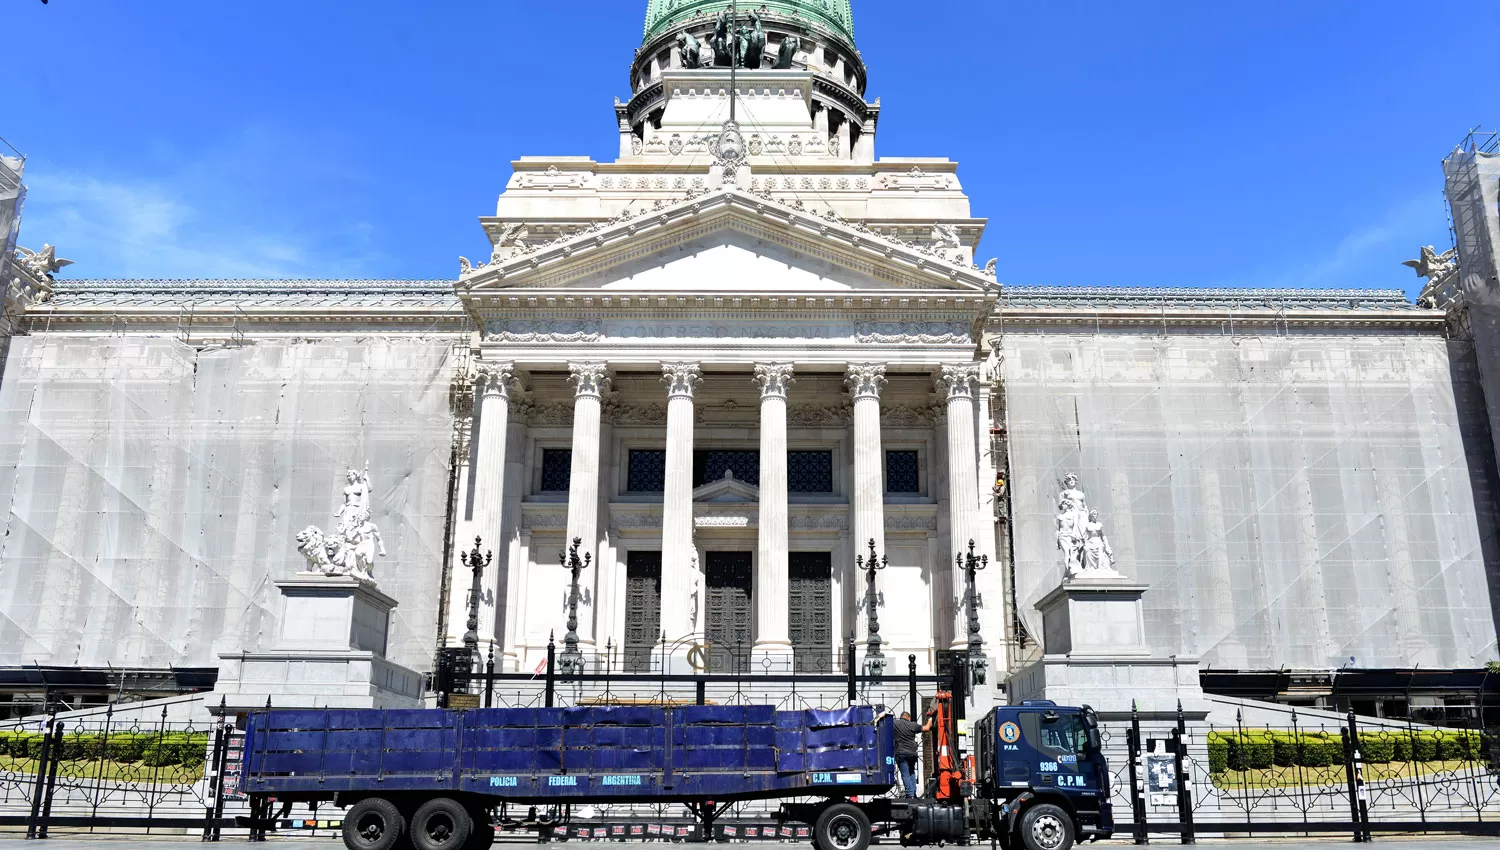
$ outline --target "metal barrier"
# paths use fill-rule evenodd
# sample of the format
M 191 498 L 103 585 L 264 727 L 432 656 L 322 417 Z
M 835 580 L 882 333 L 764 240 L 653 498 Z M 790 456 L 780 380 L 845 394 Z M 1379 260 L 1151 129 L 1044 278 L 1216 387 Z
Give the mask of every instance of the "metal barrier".
M 196 724 L 190 721 L 170 722 L 165 704 L 157 722 L 117 719 L 114 704 L 96 714 L 58 717 L 55 712 L 41 721 L 0 723 L 0 826 L 25 826 L 28 839 L 46 839 L 52 827 L 96 831 L 122 828 L 134 830 L 201 830 L 204 841 L 218 841 L 223 827 L 233 823 L 224 816 L 226 797 L 233 794 L 242 739 L 231 723 Z
M 649 672 L 619 671 L 601 654 L 583 668 L 591 672 L 565 674 L 560 671 L 555 643 L 549 641 L 546 661 L 533 673 L 496 673 L 492 653 L 481 671 L 456 671 L 438 676 L 434 684 L 441 703 L 451 707 L 523 707 L 622 704 L 773 704 L 780 710 L 838 707 L 857 703 L 879 705 L 921 716 L 917 695 L 919 685 L 931 691 L 950 684 L 951 675 L 917 674 L 915 656 L 909 655 L 903 672 L 868 674 L 859 671 L 852 641 L 843 648 L 842 664 L 835 665 L 830 657 L 823 665 L 801 664 L 788 657 L 779 660 L 736 650 L 723 656 L 732 662 L 721 667 L 710 665 L 701 673 L 669 673 L 665 664 L 658 664 Z
M 1151 834 L 1172 834 L 1189 844 L 1199 835 L 1348 833 L 1357 842 L 1369 841 L 1373 833 L 1436 832 L 1500 835 L 1500 776 L 1490 747 L 1494 733 L 1481 730 L 1420 728 L 1411 723 L 1363 727 L 1352 711 L 1338 720 L 1315 719 L 1288 709 L 1284 724 L 1248 726 L 1241 718 L 1231 727 L 1186 721 L 1180 709 L 1175 718 L 1144 718 L 1134 712 L 1128 722 L 1106 723 L 1102 735 L 1112 774 L 1118 836 L 1130 835 L 1137 844 L 1146 844 Z

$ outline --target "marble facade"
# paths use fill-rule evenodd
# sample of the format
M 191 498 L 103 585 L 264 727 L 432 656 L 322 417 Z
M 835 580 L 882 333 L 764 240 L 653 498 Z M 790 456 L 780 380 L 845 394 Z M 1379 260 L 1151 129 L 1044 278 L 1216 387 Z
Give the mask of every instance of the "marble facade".
M 366 463 L 380 476 L 370 512 L 390 552 L 379 564 L 380 589 L 399 601 L 387 633 L 390 664 L 427 672 L 437 647 L 463 644 L 470 578 L 458 558 L 479 536 L 495 557 L 481 577 L 478 633 L 502 669 L 532 671 L 566 627 L 564 546 L 575 537 L 592 561 L 582 572 L 579 638 L 591 665 L 681 664 L 710 638 L 769 668 L 840 669 L 839 647 L 852 635 L 864 653 L 866 581 L 854 565 L 871 540 L 890 565 L 875 578 L 884 653 L 898 671 L 910 653 L 924 672 L 968 637 L 954 557 L 975 541 L 982 633 L 995 683 L 1031 665 L 1034 687 L 1095 686 L 1112 676 L 1104 667 L 1067 679 L 1046 663 L 1044 603 L 1063 578 L 1056 537 L 1058 479 L 1072 469 L 1107 527 L 1117 569 L 1142 586 L 1140 629 L 1155 658 L 1194 657 L 1215 668 L 1472 667 L 1495 659 L 1500 586 L 1494 396 L 1484 394 L 1495 333 L 1478 342 L 1444 310 L 1388 290 L 1210 290 L 1002 286 L 975 251 L 985 233 L 950 159 L 876 156 L 880 103 L 868 102 L 848 4 L 772 0 L 765 67 L 729 71 L 684 65 L 678 35 L 706 38 L 708 2 L 653 4 L 628 84 L 604 131 L 619 138 L 619 157 L 520 156 L 457 274 L 442 280 L 81 280 L 16 264 L 3 309 L 8 352 L 0 382 L 0 665 L 210 667 L 224 654 L 273 651 L 289 614 L 275 586 L 304 567 L 294 537 L 339 507 L 326 482 Z M 1151 680 L 1170 690 L 1187 668 L 1175 664 Z

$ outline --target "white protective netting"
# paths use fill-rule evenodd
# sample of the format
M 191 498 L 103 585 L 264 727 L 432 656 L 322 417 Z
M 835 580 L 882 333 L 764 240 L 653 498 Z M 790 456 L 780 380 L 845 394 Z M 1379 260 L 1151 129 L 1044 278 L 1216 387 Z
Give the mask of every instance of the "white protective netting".
M 1042 634 L 1034 603 L 1062 580 L 1054 530 L 1059 482 L 1065 471 L 1077 471 L 1091 507 L 1099 508 L 1121 571 L 1150 585 L 1144 600 L 1148 641 L 1159 655 L 1200 655 L 1206 665 L 1234 668 L 1343 667 L 1472 667 L 1496 658 L 1496 530 L 1487 424 L 1469 345 L 1430 335 L 1169 336 L 1104 330 L 1097 333 L 1007 333 L 1004 338 L 1018 605 L 1032 635 Z
M 5 513 L 0 549 L 0 665 L 217 666 L 219 653 L 264 648 L 275 638 L 280 599 L 272 581 L 303 569 L 293 537 L 308 524 L 330 529 L 347 467 L 370 466 L 375 517 L 390 556 L 376 561 L 379 587 L 397 599 L 388 656 L 399 664 L 428 669 L 436 636 L 452 432 L 449 399 L 452 339 L 348 337 L 313 341 L 258 340 L 243 347 L 201 350 L 168 337 L 16 336 L 0 397 L 0 507 Z

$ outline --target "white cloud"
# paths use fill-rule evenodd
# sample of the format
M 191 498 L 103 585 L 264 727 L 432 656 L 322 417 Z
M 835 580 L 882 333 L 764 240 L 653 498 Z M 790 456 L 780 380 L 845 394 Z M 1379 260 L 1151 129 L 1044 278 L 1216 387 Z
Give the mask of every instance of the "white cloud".
M 1388 208 L 1381 217 L 1346 235 L 1324 259 L 1302 270 L 1297 277 L 1302 286 L 1351 286 L 1350 278 L 1396 251 L 1404 250 L 1415 256 L 1417 235 L 1430 229 L 1435 214 L 1441 216 L 1441 201 L 1434 199 L 1429 192 Z M 1392 274 L 1397 270 L 1393 263 Z
M 234 209 L 233 199 L 212 185 L 220 181 L 160 182 L 106 179 L 68 171 L 48 171 L 36 167 L 27 171 L 28 194 L 21 225 L 21 244 L 39 247 L 44 241 L 57 245 L 60 254 L 76 261 L 69 278 L 277 278 L 314 276 L 329 265 L 330 258 L 311 249 L 307 235 L 256 229 L 244 220 L 202 208 L 192 200 L 193 192 L 211 198 L 215 205 Z

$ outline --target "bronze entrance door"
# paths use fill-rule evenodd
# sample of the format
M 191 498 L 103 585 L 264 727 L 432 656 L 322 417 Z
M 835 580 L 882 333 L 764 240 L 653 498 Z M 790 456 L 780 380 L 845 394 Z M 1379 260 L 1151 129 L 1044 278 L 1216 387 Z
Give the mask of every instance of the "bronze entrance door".
M 705 622 L 705 636 L 712 646 L 710 659 L 712 672 L 740 672 L 747 664 L 735 664 L 735 658 L 747 659 L 753 646 L 752 575 L 752 558 L 750 552 L 707 552 L 705 564 L 706 599 Z
M 657 551 L 630 551 L 627 556 L 626 575 L 627 583 L 626 592 L 623 667 L 626 672 L 650 672 L 654 652 L 658 650 L 660 641 L 661 583 L 662 552 Z
M 799 672 L 832 672 L 832 650 L 831 555 L 827 552 L 790 552 L 789 557 L 789 629 L 795 669 Z

